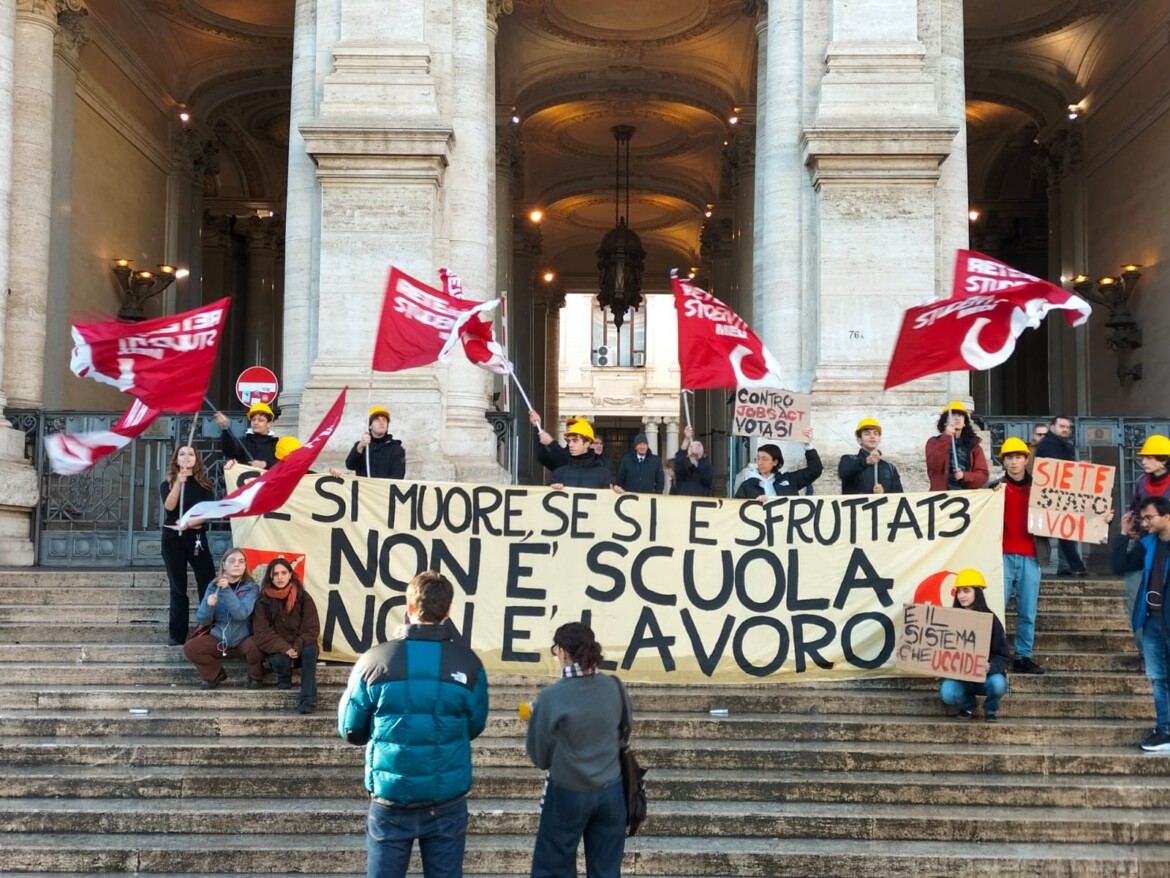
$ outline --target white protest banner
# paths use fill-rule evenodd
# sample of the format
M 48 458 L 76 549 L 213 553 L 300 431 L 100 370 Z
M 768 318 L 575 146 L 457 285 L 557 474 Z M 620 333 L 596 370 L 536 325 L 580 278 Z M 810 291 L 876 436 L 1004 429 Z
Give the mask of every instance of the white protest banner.
M 773 440 L 783 440 L 799 436 L 801 431 L 811 425 L 811 395 L 785 390 L 774 390 L 762 388 L 738 388 L 736 396 L 732 435 L 754 437 Z
M 1037 457 L 1034 464 L 1032 485 L 1029 496 L 1028 531 L 1036 535 L 1076 541 L 1102 544 L 1108 541 L 1110 524 L 1104 519 L 1112 508 L 1112 495 L 1116 471 L 1115 467 L 1090 463 Z
M 493 674 L 546 674 L 557 668 L 549 649 L 554 630 L 564 622 L 584 620 L 594 628 L 610 668 L 620 667 L 624 679 L 666 682 L 752 682 L 894 674 L 895 631 L 905 602 L 948 602 L 955 571 L 974 566 L 991 582 L 1002 577 L 1003 492 L 973 491 L 873 496 L 778 497 L 768 503 L 515 486 L 449 484 L 340 477 L 307 474 L 279 512 L 232 521 L 236 543 L 249 550 L 304 555 L 305 586 L 316 602 L 322 625 L 322 658 L 347 661 L 392 636 L 403 620 L 405 586 L 418 571 L 438 568 L 456 587 L 451 618 Z M 237 467 L 227 473 L 229 487 L 256 474 Z M 989 590 L 993 608 L 1002 612 L 1002 591 Z
M 896 655 L 896 667 L 913 674 L 975 682 L 985 682 L 988 671 L 988 659 L 992 630 L 992 614 L 929 604 L 906 604 L 902 616 L 902 632 Z

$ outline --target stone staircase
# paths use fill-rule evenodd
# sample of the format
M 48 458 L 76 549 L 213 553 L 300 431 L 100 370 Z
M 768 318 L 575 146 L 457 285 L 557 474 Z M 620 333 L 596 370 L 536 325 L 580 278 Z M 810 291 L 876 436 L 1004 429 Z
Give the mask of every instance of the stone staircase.
M 733 687 L 633 686 L 637 750 L 650 771 L 651 814 L 640 835 L 627 844 L 625 875 L 694 876 L 1143 876 L 1170 876 L 1170 758 L 1142 753 L 1136 745 L 1152 726 L 1152 699 L 1124 619 L 1120 581 L 1044 581 L 1035 655 L 1049 671 L 1044 677 L 1012 676 L 998 725 L 949 717 L 929 680 L 881 679 L 859 682 Z M 229 664 L 229 685 L 204 693 L 178 648 L 165 646 L 166 584 L 160 572 L 0 572 L 0 871 L 50 874 L 364 874 L 362 753 L 336 738 L 334 710 L 348 667 L 323 667 L 319 712 L 306 718 L 290 712 L 296 692 L 242 690 L 243 666 Z M 468 876 L 527 875 L 542 777 L 527 761 L 516 706 L 548 681 L 494 678 L 489 728 L 475 746 L 476 777 L 466 863 Z M 730 711 L 725 719 L 708 715 L 716 707 Z

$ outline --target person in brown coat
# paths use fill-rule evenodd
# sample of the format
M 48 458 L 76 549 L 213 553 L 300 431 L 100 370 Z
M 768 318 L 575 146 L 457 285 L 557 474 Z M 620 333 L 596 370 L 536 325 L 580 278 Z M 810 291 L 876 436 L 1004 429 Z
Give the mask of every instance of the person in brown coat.
M 294 667 L 301 668 L 301 687 L 296 708 L 300 714 L 311 714 L 316 707 L 316 666 L 318 654 L 319 619 L 315 604 L 286 558 L 280 557 L 270 562 L 264 577 L 260 596 L 256 603 L 253 618 L 254 638 L 276 675 L 278 689 L 289 689 L 291 685 L 291 672 Z

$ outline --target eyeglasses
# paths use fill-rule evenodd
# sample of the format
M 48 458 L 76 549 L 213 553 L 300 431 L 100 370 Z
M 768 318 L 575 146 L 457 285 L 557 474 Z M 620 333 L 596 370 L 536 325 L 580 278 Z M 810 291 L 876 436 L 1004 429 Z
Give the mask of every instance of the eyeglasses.
M 1149 523 L 1156 519 L 1164 516 L 1157 514 L 1144 514 L 1140 516 L 1140 521 L 1144 523 Z

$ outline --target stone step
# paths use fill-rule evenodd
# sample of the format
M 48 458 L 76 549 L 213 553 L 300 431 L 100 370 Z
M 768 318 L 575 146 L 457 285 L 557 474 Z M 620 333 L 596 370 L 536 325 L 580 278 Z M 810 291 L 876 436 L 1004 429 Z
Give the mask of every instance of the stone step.
M 640 836 L 627 841 L 622 873 L 655 876 L 806 876 L 849 875 L 862 878 L 900 874 L 962 878 L 1034 875 L 1086 878 L 1164 878 L 1170 865 L 1170 844 L 983 843 L 972 841 L 875 841 L 868 839 L 790 839 L 778 844 L 771 838 L 666 837 Z M 312 834 L 76 834 L 14 834 L 6 854 L 8 868 L 18 871 L 157 872 L 214 872 L 228 865 L 249 874 L 291 873 L 310 864 L 326 873 L 360 873 L 365 866 L 364 836 Z M 467 839 L 466 873 L 489 875 L 522 874 L 531 863 L 532 837 L 525 835 L 472 835 Z
M 161 567 L 155 568 L 99 569 L 6 568 L 0 568 L 0 588 L 5 588 L 35 592 L 61 592 L 76 588 L 133 588 L 142 587 L 151 588 L 170 587 L 165 570 Z
M 941 810 L 932 805 L 783 802 L 702 801 L 698 802 L 657 801 L 640 831 L 642 836 L 723 837 L 794 839 L 849 837 L 855 839 L 887 840 L 1013 842 L 1057 842 L 1074 837 L 1083 843 L 1158 844 L 1170 841 L 1170 816 L 1141 809 L 999 807 L 989 813 L 984 805 L 953 805 Z M 84 833 L 98 831 L 125 834 L 215 834 L 230 824 L 239 834 L 278 834 L 361 835 L 369 802 L 356 797 L 346 800 L 309 801 L 291 810 L 286 798 L 249 800 L 190 799 L 177 804 L 136 799 L 112 801 L 101 799 L 0 799 L 0 831 L 15 841 L 15 833 Z M 534 837 L 538 828 L 540 781 L 536 781 L 529 800 L 475 799 L 469 802 L 469 834 L 504 834 Z
M 1044 733 L 1044 726 L 955 721 L 923 724 L 925 742 L 902 740 L 899 729 L 890 730 L 889 740 L 817 737 L 791 737 L 699 739 L 637 737 L 635 748 L 647 767 L 685 769 L 698 765 L 706 769 L 941 772 L 1027 775 L 1046 774 L 1170 776 L 1170 758 L 1141 751 L 1137 745 L 1149 732 L 1150 724 L 1118 723 L 1098 728 L 1105 744 L 1087 743 L 1078 731 L 1068 731 L 1061 743 L 1036 743 L 1028 731 Z M 267 767 L 271 769 L 298 769 L 307 764 L 317 767 L 362 766 L 363 751 L 335 739 L 285 735 L 260 741 L 253 737 L 184 737 L 108 736 L 96 738 L 0 737 L 0 766 L 123 766 Z M 484 734 L 473 746 L 473 763 L 479 766 L 528 768 L 530 764 L 520 739 Z
M 989 775 L 970 773 L 912 773 L 817 770 L 747 771 L 728 768 L 710 769 L 654 767 L 647 778 L 653 802 L 772 801 L 952 805 L 1162 809 L 1170 805 L 1170 776 L 1121 777 L 1082 775 Z M 288 794 L 290 788 L 312 790 L 312 799 L 363 799 L 361 768 L 304 766 L 276 773 L 267 767 L 206 766 L 194 773 L 186 766 L 61 765 L 57 766 L 7 766 L 0 769 L 0 798 L 100 799 L 110 801 L 121 799 L 170 800 L 244 798 L 276 798 Z M 544 774 L 532 767 L 477 766 L 474 798 L 536 799 Z

